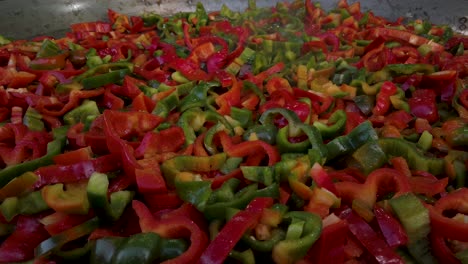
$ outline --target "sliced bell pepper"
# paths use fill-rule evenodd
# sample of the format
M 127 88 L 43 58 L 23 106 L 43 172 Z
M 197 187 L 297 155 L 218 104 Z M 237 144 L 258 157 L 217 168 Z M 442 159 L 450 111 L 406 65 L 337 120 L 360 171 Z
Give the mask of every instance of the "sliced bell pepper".
M 174 258 L 180 255 L 186 250 L 187 246 L 186 242 L 182 239 L 167 239 L 161 238 L 158 234 L 151 232 L 146 232 L 133 235 L 129 237 L 105 237 L 96 240 L 94 245 L 91 250 L 90 263 L 101 263 L 105 264 L 118 263 L 135 263 L 136 260 L 139 263 L 154 263 L 154 261 L 162 261 Z
M 47 232 L 42 225 L 36 218 L 29 216 L 19 216 L 16 225 L 15 231 L 3 241 L 0 247 L 0 262 L 9 263 L 28 261 L 34 258 L 34 248 L 45 239 L 49 237 Z
M 87 214 L 90 206 L 89 205 L 88 198 L 86 194 L 86 183 L 80 182 L 82 183 L 70 183 L 65 185 L 61 183 L 50 185 L 44 186 L 41 191 L 41 195 L 48 206 L 58 212 L 62 212 L 72 214 Z
M 47 148 L 47 154 L 40 158 L 33 160 L 24 162 L 20 164 L 7 167 L 0 172 L 0 186 L 2 187 L 9 183 L 10 181 L 28 171 L 33 171 L 38 168 L 42 166 L 48 165 L 53 163 L 53 157 L 61 153 L 64 146 L 66 142 L 66 133 L 69 127 L 61 127 L 54 130 L 54 140 L 48 143 Z
M 283 217 L 289 221 L 290 221 L 286 235 L 286 239 L 281 241 L 274 246 L 272 254 L 273 260 L 278 263 L 292 263 L 304 257 L 309 249 L 320 236 L 322 229 L 322 223 L 321 219 L 318 215 L 307 212 L 293 211 L 288 213 Z
M 43 199 L 40 191 L 35 191 L 26 194 L 22 196 L 18 197 L 15 196 L 6 198 L 0 205 L 0 210 L 3 216 L 8 222 L 14 219 L 15 216 L 20 215 L 32 215 L 49 209 L 48 205 Z
M 158 234 L 164 238 L 177 238 L 189 236 L 190 240 L 190 247 L 183 253 L 177 257 L 168 261 L 168 263 L 184 263 L 192 261 L 195 259 L 199 259 L 208 243 L 208 238 L 206 235 L 194 221 L 185 215 L 177 215 L 169 216 L 160 220 L 156 220 L 146 206 L 141 202 L 134 200 L 131 205 L 139 217 L 139 221 L 142 232 L 153 232 Z
M 129 204 L 133 197 L 133 193 L 131 191 L 125 190 L 110 193 L 109 198 L 108 197 L 108 187 L 109 183 L 107 175 L 102 173 L 94 172 L 90 177 L 86 188 L 86 192 L 90 207 L 95 211 L 96 215 L 102 218 L 112 220 L 110 221 L 115 221 L 120 218 L 126 206 Z
M 89 234 L 99 226 L 99 218 L 95 217 L 83 223 L 66 230 L 61 233 L 55 235 L 43 241 L 35 248 L 34 253 L 35 257 L 44 257 L 48 256 L 53 255 L 57 252 L 62 251 L 62 247 L 66 244 L 70 242 L 78 239 Z
M 313 125 L 314 126 L 318 128 L 322 136 L 322 138 L 327 139 L 333 138 L 337 136 L 344 130 L 346 122 L 347 117 L 344 111 L 342 110 L 336 110 L 328 119 L 328 123 L 330 123 L 333 125 L 329 126 L 319 122 L 314 122 Z
M 327 155 L 326 150 L 319 132 L 315 127 L 302 123 L 295 113 L 291 110 L 279 108 L 271 108 L 263 113 L 259 120 L 263 125 L 272 124 L 275 117 L 278 113 L 279 114 L 288 120 L 288 136 L 297 136 L 303 133 L 307 136 L 307 141 L 311 144 L 313 152 L 317 153 L 320 161 L 319 162 L 323 163 Z M 283 130 L 283 134 L 278 133 L 276 142 L 279 146 L 284 145 L 284 151 L 288 151 L 290 148 L 294 149 L 295 145 L 299 144 L 301 150 L 308 144 L 304 143 L 293 143 L 289 142 L 289 140 L 284 134 L 286 130 Z
M 173 158 L 166 161 L 162 164 L 161 169 L 165 178 L 167 183 L 171 186 L 173 186 L 178 177 L 179 173 L 186 171 L 190 171 L 195 173 L 199 173 L 208 172 L 221 169 L 222 166 L 226 160 L 226 153 L 220 153 L 212 156 L 206 157 L 182 156 L 178 156 Z
M 370 140 L 374 140 L 378 139 L 377 134 L 371 124 L 369 120 L 360 124 L 352 130 L 349 134 L 337 137 L 326 144 L 326 148 L 328 151 L 327 160 L 331 160 L 339 156 L 351 153 Z
M 249 203 L 245 210 L 239 212 L 230 219 L 214 239 L 208 246 L 201 256 L 200 259 L 200 263 L 223 263 L 230 252 L 241 238 L 245 231 L 254 227 L 259 220 L 264 209 L 269 207 L 273 204 L 273 200 L 270 198 L 256 198 Z
M 347 209 L 341 213 L 339 217 L 347 221 L 349 229 L 351 232 L 359 241 L 371 254 L 375 261 L 382 263 L 404 263 L 400 256 L 390 248 L 387 244 L 372 228 L 369 224 L 357 215 L 350 209 Z
M 411 255 L 420 263 L 437 263 L 430 249 L 429 237 L 428 236 L 431 230 L 430 223 L 430 218 L 428 209 L 424 207 L 421 201 L 412 193 L 409 193 L 390 200 L 390 204 L 404 228 L 408 236 L 408 249 Z

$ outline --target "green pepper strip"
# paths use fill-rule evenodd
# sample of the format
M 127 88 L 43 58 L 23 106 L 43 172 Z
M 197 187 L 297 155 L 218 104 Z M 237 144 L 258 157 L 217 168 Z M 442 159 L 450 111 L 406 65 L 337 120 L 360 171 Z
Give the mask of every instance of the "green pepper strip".
M 94 89 L 109 84 L 116 83 L 120 81 L 127 75 L 132 72 L 131 71 L 130 69 L 118 69 L 120 70 L 115 70 L 110 72 L 92 76 L 82 79 L 81 83 L 82 83 L 84 89 Z
M 162 171 L 168 185 L 173 186 L 179 174 L 184 171 L 196 172 L 208 172 L 221 169 L 221 168 L 225 162 L 227 157 L 225 153 L 220 153 L 212 156 L 205 157 L 195 156 L 178 156 L 168 160 L 164 162 L 161 166 Z
M 14 217 L 21 214 L 26 215 L 30 215 L 38 213 L 43 211 L 49 209 L 47 204 L 42 197 L 41 191 L 36 191 L 27 194 L 21 197 L 9 197 L 4 200 L 0 206 L 0 211 L 7 221 L 11 221 Z
M 435 70 L 434 65 L 428 64 L 389 64 L 387 65 L 386 65 L 385 69 L 389 70 L 393 75 L 410 75 L 416 73 L 432 74 Z
M 61 250 L 61 247 L 70 242 L 77 239 L 89 234 L 97 228 L 98 228 L 100 223 L 99 218 L 95 217 L 79 225 L 75 226 L 49 238 L 38 245 L 35 250 L 35 257 L 44 257 L 48 255 L 53 254 L 56 252 Z
M 209 219 L 214 219 L 223 218 L 227 217 L 226 209 L 229 208 L 242 209 L 254 199 L 258 197 L 266 197 L 279 198 L 279 184 L 273 184 L 262 189 L 259 189 L 257 184 L 252 184 L 245 187 L 236 193 L 234 194 L 234 189 L 229 189 L 232 185 L 226 183 L 230 181 L 233 182 L 238 179 L 231 179 L 222 186 L 227 185 L 227 188 L 223 189 L 218 189 L 214 191 L 207 204 L 205 207 L 204 212 L 205 216 Z M 231 192 L 233 195 L 230 200 L 219 198 L 223 196 L 229 197 Z
M 73 81 L 77 82 L 81 82 L 85 79 L 94 75 L 99 74 L 105 74 L 112 70 L 124 69 L 128 69 L 131 72 L 133 72 L 133 68 L 134 66 L 132 63 L 128 62 L 116 62 L 114 63 L 107 63 L 98 65 L 90 69 L 74 78 Z
M 191 108 L 198 107 L 202 107 L 207 105 L 207 94 L 209 90 L 213 87 L 217 86 L 218 84 L 214 82 L 203 82 L 193 87 L 190 91 L 180 102 L 178 106 L 180 112 L 184 112 L 189 109 Z
M 162 261 L 174 258 L 182 254 L 186 250 L 188 246 L 186 241 L 182 239 L 168 239 L 162 238 L 157 234 L 153 232 L 148 232 L 144 233 L 140 233 L 127 237 L 106 237 L 97 239 L 91 251 L 90 263 L 95 264 L 130 263 L 153 263 L 156 261 Z
M 339 135 L 344 130 L 346 123 L 347 118 L 346 113 L 342 110 L 337 110 L 329 117 L 328 122 L 334 124 L 330 126 L 328 126 L 320 122 L 314 122 L 313 125 L 315 127 L 319 130 L 323 138 L 328 139 L 333 138 Z
M 241 183 L 239 179 L 232 178 L 227 181 L 219 188 L 213 191 L 211 188 L 211 182 L 207 181 L 176 181 L 175 184 L 177 192 L 181 199 L 192 204 L 205 215 L 206 219 L 223 219 L 227 217 L 227 210 L 232 208 L 239 209 L 243 208 L 256 197 L 266 197 L 279 198 L 279 188 L 278 184 L 273 184 L 262 189 L 258 189 L 258 184 L 251 184 L 236 192 L 236 190 Z
M 240 168 L 243 174 L 244 178 L 245 178 L 251 181 L 261 183 L 267 186 L 271 185 L 276 182 L 278 182 L 278 180 L 275 174 L 275 170 L 273 166 L 241 166 Z
M 133 192 L 125 190 L 114 192 L 110 194 L 110 198 L 107 197 L 109 181 L 107 175 L 102 173 L 94 172 L 89 179 L 86 191 L 90 205 L 96 213 L 100 218 L 108 219 L 112 221 L 115 221 L 119 219 L 127 205 L 129 204 L 133 197 Z
M 212 127 L 206 132 L 204 140 L 204 144 L 205 148 L 209 154 L 216 154 L 218 151 L 216 147 L 215 145 L 214 147 L 213 141 L 215 134 L 226 129 L 224 125 L 222 123 L 218 123 Z
M 293 111 L 282 108 L 271 108 L 263 113 L 259 120 L 261 124 L 265 125 L 269 124 L 273 124 L 274 118 L 278 113 L 288 120 L 288 136 L 285 135 L 285 130 L 281 131 L 281 128 L 277 136 L 276 141 L 278 148 L 281 152 L 301 152 L 309 150 L 309 142 L 312 147 L 311 151 L 315 152 L 320 159 L 319 162 L 323 165 L 327 156 L 327 149 L 323 143 L 319 130 L 313 126 L 302 123 L 297 115 Z M 288 137 L 291 136 L 295 136 L 300 135 L 301 132 L 307 135 L 308 141 L 307 143 L 302 142 L 296 143 L 290 143 Z
M 63 126 L 53 130 L 54 140 L 47 144 L 47 151 L 46 155 L 34 160 L 24 162 L 20 164 L 9 166 L 4 169 L 0 172 L 0 187 L 2 187 L 9 183 L 10 181 L 26 172 L 35 170 L 40 167 L 49 165 L 53 163 L 53 157 L 61 153 L 65 145 L 67 139 L 66 134 L 69 127 Z
M 348 154 L 354 151 L 364 144 L 370 140 L 377 140 L 378 136 L 374 129 L 373 129 L 371 121 L 365 121 L 353 129 L 349 134 L 338 137 L 329 142 L 326 146 L 328 153 L 328 160 L 331 160 L 339 156 Z
M 290 223 L 286 235 L 286 239 L 276 244 L 273 249 L 272 256 L 276 263 L 293 263 L 305 256 L 309 249 L 320 236 L 322 228 L 322 222 L 320 217 L 315 214 L 303 211 L 294 211 L 286 214 L 285 217 Z
M 23 123 L 32 131 L 43 131 L 45 126 L 44 127 L 44 122 L 41 120 L 42 116 L 38 111 L 31 107 L 28 107 L 23 118 Z
M 418 263 L 437 263 L 437 262 L 430 252 L 430 243 L 428 237 L 430 230 L 430 219 L 429 212 L 427 209 L 415 195 L 411 193 L 407 193 L 396 198 L 390 199 L 390 204 L 393 210 L 396 214 L 401 222 L 409 238 L 408 248 L 410 253 Z
M 206 111 L 202 111 L 202 110 L 198 108 L 194 108 L 188 110 L 184 112 L 179 119 L 178 124 L 184 131 L 186 141 L 186 145 L 189 145 L 195 142 L 196 136 L 195 132 L 203 128 L 203 126 L 206 121 L 219 122 L 224 125 L 225 128 L 232 134 L 233 129 L 227 120 L 222 116 L 216 112 L 211 110 Z M 206 144 L 211 145 L 211 142 L 206 142 Z
M 383 138 L 378 140 L 378 143 L 384 153 L 386 153 L 387 157 L 400 156 L 406 159 L 410 168 L 418 170 L 422 170 L 427 171 L 435 175 L 438 175 L 444 172 L 444 160 L 442 159 L 427 157 L 413 145 L 409 142 L 403 139 L 399 138 Z

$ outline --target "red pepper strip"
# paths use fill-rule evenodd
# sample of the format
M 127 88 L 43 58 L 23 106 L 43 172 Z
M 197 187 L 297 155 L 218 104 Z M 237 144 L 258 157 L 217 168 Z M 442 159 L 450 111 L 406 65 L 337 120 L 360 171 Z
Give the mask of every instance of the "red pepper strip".
M 375 28 L 373 33 L 375 37 L 381 36 L 387 39 L 401 40 L 418 47 L 424 44 L 430 45 L 432 52 L 441 52 L 445 50 L 443 46 L 435 42 L 428 39 L 409 32 L 407 31 L 388 28 L 380 27 L 382 28 Z
M 385 117 L 384 124 L 387 125 L 391 125 L 401 130 L 408 127 L 410 122 L 413 120 L 413 116 L 412 116 L 407 112 L 403 110 L 399 110 L 395 112 L 392 112 L 386 116 Z
M 164 193 L 151 193 L 143 194 L 144 200 L 145 200 L 145 204 L 148 206 L 151 211 L 155 212 L 162 211 L 168 209 L 174 209 L 180 207 L 183 203 L 183 202 L 179 197 L 176 192 L 177 191 L 168 191 Z
M 141 169 L 142 167 L 138 164 L 136 159 L 134 155 L 134 151 L 132 147 L 124 140 L 119 137 L 118 128 L 123 128 L 120 126 L 115 126 L 124 123 L 122 118 L 116 118 L 117 114 L 107 109 L 103 114 L 103 127 L 106 138 L 107 147 L 112 154 L 120 156 L 122 161 L 123 167 L 126 174 L 131 180 L 133 182 L 135 179 L 136 169 Z M 141 112 L 133 112 L 129 115 L 134 114 L 132 119 L 128 118 L 127 122 L 125 127 L 129 128 L 133 128 L 141 122 L 136 114 L 141 114 Z M 128 133 L 128 130 L 121 130 L 122 133 Z M 142 126 L 145 126 L 144 122 Z
M 190 246 L 183 254 L 176 258 L 165 261 L 166 264 L 171 263 L 177 264 L 190 263 L 200 257 L 208 242 L 208 238 L 206 235 L 195 222 L 186 216 L 174 216 L 158 220 L 155 219 L 145 204 L 134 199 L 132 206 L 139 218 L 139 222 L 142 232 L 154 232 L 165 238 L 176 238 L 186 236 L 189 234 L 191 243 Z
M 220 136 L 221 143 L 225 152 L 232 157 L 243 157 L 251 155 L 256 154 L 257 151 L 262 151 L 268 155 L 269 159 L 268 165 L 272 166 L 280 160 L 280 156 L 278 150 L 274 147 L 265 142 L 260 140 L 250 141 L 245 141 L 235 145 L 230 137 L 223 130 L 217 134 Z
M 85 147 L 78 149 L 63 153 L 53 157 L 53 161 L 58 165 L 70 165 L 83 161 L 91 160 L 92 158 L 92 152 L 90 147 Z
M 85 140 L 85 134 L 83 133 L 84 125 L 83 123 L 78 123 L 69 128 L 67 132 L 67 137 L 68 143 L 71 149 L 74 149 L 83 148 L 87 146 Z
M 443 236 L 432 232 L 430 235 L 431 243 L 431 247 L 433 251 L 434 255 L 438 260 L 440 263 L 449 264 L 461 264 L 461 261 L 455 257 L 452 251 L 448 246 Z
M 333 101 L 334 100 L 332 96 L 317 93 L 311 92 L 313 91 L 308 91 L 297 88 L 293 88 L 293 91 L 295 96 L 300 98 L 301 97 L 309 98 L 312 102 L 312 106 L 316 114 L 320 114 L 326 111 L 331 105 Z
M 35 109 L 43 114 L 49 115 L 52 116 L 62 116 L 66 113 L 80 105 L 80 100 L 89 98 L 96 97 L 104 93 L 104 89 L 100 88 L 102 89 L 88 90 L 74 90 L 70 92 L 69 99 L 68 101 L 59 111 L 49 110 L 44 107 L 39 106 Z
M 436 100 L 436 94 L 434 90 L 430 89 L 418 89 L 413 92 L 412 97 L 408 101 L 410 108 L 411 113 L 418 118 L 422 118 L 427 119 L 431 124 L 439 120 L 439 116 L 438 111 Z
M 146 133 L 137 149 L 135 151 L 135 157 L 144 157 L 146 158 L 151 157 L 157 154 L 161 154 L 167 152 L 176 152 L 184 145 L 185 141 L 185 135 L 181 127 L 176 126 L 161 131 L 157 133 L 153 132 L 148 132 Z
M 146 84 L 142 81 L 131 77 L 127 75 L 124 78 L 122 86 L 116 85 L 110 86 L 111 88 L 112 93 L 119 96 L 127 97 L 131 99 L 135 98 L 137 96 L 143 92 L 138 88 L 139 85 L 143 85 Z
M 393 191 L 388 189 L 388 187 L 395 188 L 395 197 L 411 191 L 407 177 L 397 170 L 388 168 L 380 168 L 369 174 L 365 182 L 362 184 L 354 182 L 340 182 L 334 183 L 340 198 L 351 202 L 355 199 L 358 199 L 364 202 L 371 208 L 373 207 L 377 199 L 377 195 L 380 195 L 379 191 Z
M 318 264 L 325 264 L 330 263 L 330 260 L 333 260 L 333 263 L 340 264 L 345 262 L 345 255 L 344 246 L 347 240 L 348 228 L 346 221 L 341 220 L 325 227 L 323 229 L 318 240 L 314 243 L 312 247 L 307 254 L 306 259 L 311 261 L 311 263 Z
M 179 58 L 175 58 L 173 61 L 169 62 L 169 66 L 174 69 L 178 71 L 185 77 L 190 80 L 197 81 L 208 81 L 212 79 L 212 76 L 206 72 L 201 69 L 199 65 L 191 60 Z
M 238 168 L 225 175 L 220 176 L 216 176 L 212 179 L 212 183 L 211 185 L 212 189 L 216 189 L 220 187 L 227 181 L 232 178 L 242 179 L 244 177 L 240 168 Z
M 418 176 L 412 175 L 414 176 L 409 178 L 409 182 L 412 192 L 419 194 L 423 194 L 430 197 L 445 192 L 445 189 L 448 183 L 449 179 L 448 177 L 442 178 L 444 179 L 437 179 L 435 176 L 431 175 L 433 177 Z
M 136 169 L 135 172 L 136 181 L 139 191 L 143 193 L 154 192 L 160 192 L 167 191 L 166 184 L 161 172 L 159 164 L 153 162 L 149 162 L 143 159 L 137 162 L 145 169 Z
M 153 100 L 144 94 L 142 93 L 141 92 L 138 96 L 134 97 L 132 101 L 131 106 L 132 111 L 142 112 L 146 112 L 151 113 L 153 110 L 156 104 Z
M 103 115 L 104 119 L 103 128 L 107 124 L 109 128 L 116 137 L 123 138 L 131 138 L 137 136 L 143 136 L 146 132 L 151 131 L 157 127 L 163 120 L 160 116 L 154 115 L 150 113 L 144 112 L 122 112 L 118 111 L 106 110 Z
M 237 78 L 233 76 L 231 76 L 232 82 L 232 87 L 226 92 L 217 97 L 216 96 L 215 102 L 221 107 L 216 111 L 222 115 L 229 115 L 231 110 L 232 105 L 233 106 L 239 106 L 240 104 L 241 92 L 242 88 L 242 84 L 238 82 Z
M 34 250 L 36 246 L 49 237 L 49 235 L 40 222 L 36 218 L 20 215 L 17 221 L 15 231 L 4 240 L 0 247 L 0 263 L 10 263 L 26 261 L 34 258 Z
M 256 75 L 251 77 L 250 80 L 251 81 L 255 84 L 260 87 L 263 87 L 263 83 L 266 79 L 274 74 L 283 70 L 285 66 L 286 65 L 282 62 L 279 62 L 268 69 Z
M 222 264 L 225 260 L 231 251 L 247 230 L 254 227 L 258 222 L 264 209 L 270 207 L 273 203 L 273 198 L 260 197 L 262 198 L 256 198 L 248 204 L 245 210 L 239 212 L 230 219 L 211 242 L 200 258 L 200 264 L 213 264 L 217 263 Z
M 370 253 L 375 259 L 379 263 L 404 263 L 400 256 L 388 246 L 386 242 L 375 232 L 369 224 L 357 215 L 350 209 L 346 209 L 340 214 L 340 218 L 347 220 L 349 229 L 353 234 L 360 242 Z
M 382 85 L 378 94 L 377 93 L 376 103 L 373 109 L 373 114 L 378 115 L 384 115 L 390 108 L 391 104 L 390 100 L 390 96 L 394 95 L 397 91 L 397 88 L 395 84 L 389 81 L 385 81 Z
M 104 106 L 111 110 L 118 110 L 123 108 L 125 104 L 124 100 L 118 97 L 112 93 L 110 88 L 106 88 L 103 96 L 102 103 Z
M 408 237 L 405 231 L 400 222 L 382 208 L 378 206 L 374 206 L 374 212 L 377 222 L 384 237 L 387 243 L 390 247 L 395 248 L 401 246 L 406 245 L 408 241 Z
M 39 176 L 39 180 L 35 183 L 34 188 L 38 189 L 43 186 L 56 183 L 70 183 L 75 182 L 89 178 L 93 172 L 98 172 L 105 173 L 115 171 L 122 167 L 117 155 L 108 155 L 102 156 L 92 160 L 88 160 L 69 165 L 51 165 L 39 168 L 34 172 Z
M 453 192 L 441 198 L 436 202 L 434 206 L 427 205 L 430 213 L 431 222 L 431 226 L 434 233 L 442 236 L 447 239 L 459 240 L 461 241 L 468 242 L 468 224 L 461 221 L 455 220 L 445 216 L 443 212 L 450 210 L 454 210 L 464 214 L 468 214 L 468 200 L 465 198 L 468 197 L 468 189 L 464 188 Z

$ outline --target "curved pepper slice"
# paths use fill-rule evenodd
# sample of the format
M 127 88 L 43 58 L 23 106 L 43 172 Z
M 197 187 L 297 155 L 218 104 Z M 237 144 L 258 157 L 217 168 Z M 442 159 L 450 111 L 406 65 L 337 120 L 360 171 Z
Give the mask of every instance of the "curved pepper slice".
M 58 212 L 61 212 L 73 214 L 87 214 L 90 206 L 89 205 L 88 198 L 86 194 L 86 184 L 88 183 L 82 182 L 77 183 L 70 183 L 65 185 L 61 183 L 50 185 L 44 186 L 41 191 L 42 197 L 49 207 L 53 209 Z
M 232 217 L 221 230 L 200 257 L 200 263 L 213 264 L 217 263 L 222 264 L 229 254 L 229 253 L 241 238 L 245 231 L 255 226 L 255 225 L 259 220 L 264 209 L 270 207 L 273 203 L 273 198 L 256 198 L 247 206 L 245 210 L 239 212 Z
M 259 117 L 259 122 L 264 125 L 272 124 L 276 115 L 279 114 L 288 120 L 288 136 L 297 136 L 303 133 L 307 136 L 307 140 L 313 148 L 309 151 L 312 151 L 318 155 L 320 164 L 323 164 L 327 156 L 327 149 L 323 143 L 322 138 L 318 129 L 312 126 L 302 123 L 298 116 L 292 111 L 287 109 L 279 108 L 271 108 L 264 112 L 260 118 Z M 286 136 L 286 129 L 281 132 L 281 128 L 280 131 L 277 135 L 277 139 L 276 142 L 279 148 L 285 151 L 292 150 L 300 150 L 307 149 L 307 144 L 303 142 L 297 143 L 291 143 Z
M 462 189 L 452 192 L 445 196 L 441 198 L 436 202 L 434 206 L 428 206 L 431 221 L 431 225 L 435 233 L 444 237 L 445 238 L 463 241 L 468 241 L 468 224 L 451 218 L 446 217 L 443 213 L 447 210 L 455 210 L 460 213 L 465 214 L 467 213 L 468 203 L 466 197 L 468 197 L 468 189 L 462 187 Z
M 49 236 L 41 223 L 35 218 L 28 216 L 19 216 L 17 222 L 15 231 L 3 241 L 0 247 L 0 262 L 5 263 L 12 263 L 30 260 L 30 259 L 34 257 L 34 249 L 38 244 Z
M 140 233 L 127 237 L 106 237 L 96 240 L 91 252 L 90 262 L 94 264 L 133 263 L 153 263 L 156 261 L 162 261 L 174 258 L 182 254 L 187 248 L 187 243 L 182 239 L 166 239 L 162 238 L 157 234 L 153 232 L 147 232 L 145 233 Z
M 99 226 L 100 220 L 96 217 L 81 224 L 66 230 L 63 232 L 53 236 L 46 240 L 45 240 L 38 245 L 35 250 L 35 257 L 43 257 L 48 256 L 56 252 L 61 251 L 62 246 L 69 242 L 73 241 L 91 233 L 95 229 Z
M 166 261 L 165 264 L 174 263 L 189 263 L 194 260 L 199 258 L 208 243 L 208 238 L 206 235 L 194 221 L 186 216 L 182 215 L 174 215 L 157 221 L 146 206 L 141 202 L 134 200 L 132 206 L 139 218 L 139 222 L 142 232 L 154 232 L 165 238 L 179 238 L 188 235 L 190 238 L 190 246 L 184 253 L 173 259 Z
M 399 196 L 411 191 L 410 185 L 407 177 L 397 170 L 388 168 L 381 168 L 369 174 L 364 184 L 348 181 L 335 183 L 335 186 L 340 197 L 345 200 L 352 201 L 357 199 L 365 203 L 369 210 L 373 207 L 377 199 L 378 190 L 384 186 L 390 184 L 395 187 L 395 196 Z
M 388 246 L 386 242 L 381 238 L 378 235 L 366 221 L 354 213 L 351 209 L 347 209 L 340 214 L 340 217 L 348 222 L 348 227 L 351 232 L 364 246 L 372 255 L 378 263 L 398 263 L 402 264 L 404 263 L 400 256 Z
M 342 110 L 337 110 L 328 118 L 328 122 L 333 124 L 330 126 L 328 126 L 322 123 L 318 122 L 313 122 L 313 126 L 317 127 L 321 134 L 323 138 L 328 139 L 333 138 L 343 131 L 345 127 L 347 118 L 346 113 Z
M 0 171 L 0 187 L 2 187 L 9 183 L 10 181 L 26 172 L 35 170 L 40 167 L 48 165 L 53 163 L 53 157 L 61 153 L 65 145 L 67 139 L 66 134 L 69 127 L 62 127 L 56 128 L 53 132 L 54 136 L 54 140 L 47 144 L 47 154 L 40 158 L 29 161 L 24 162 L 20 164 L 7 167 Z
M 350 153 L 354 151 L 367 142 L 371 140 L 377 140 L 378 136 L 373 127 L 371 121 L 365 121 L 353 129 L 349 134 L 338 137 L 326 144 L 326 148 L 328 152 L 327 160 L 330 160 L 342 155 Z
M 125 190 L 111 193 L 108 199 L 108 187 L 109 183 L 107 175 L 102 173 L 94 172 L 91 176 L 88 182 L 86 189 L 87 197 L 89 201 L 89 205 L 95 210 L 96 214 L 102 218 L 106 219 L 110 219 L 111 221 L 115 221 L 120 218 L 120 217 L 124 211 L 125 207 L 129 204 L 133 197 L 133 192 Z
M 174 186 L 175 181 L 180 173 L 189 171 L 190 172 L 199 173 L 208 172 L 221 169 L 226 160 L 226 153 L 220 153 L 212 156 L 205 157 L 193 156 L 178 156 L 173 158 L 166 161 L 161 165 L 161 169 L 163 173 L 168 185 Z
M 274 246 L 272 256 L 276 263 L 292 263 L 304 257 L 309 249 L 320 236 L 322 229 L 322 219 L 317 215 L 312 213 L 301 211 L 294 211 L 285 214 L 284 218 L 290 221 L 286 235 L 286 239 L 281 241 Z
M 408 236 L 408 250 L 413 257 L 421 263 L 437 263 L 437 262 L 431 253 L 428 236 L 431 230 L 430 223 L 431 222 L 428 209 L 424 207 L 421 201 L 412 193 L 408 193 L 392 199 L 389 202 L 393 210 L 402 224 Z

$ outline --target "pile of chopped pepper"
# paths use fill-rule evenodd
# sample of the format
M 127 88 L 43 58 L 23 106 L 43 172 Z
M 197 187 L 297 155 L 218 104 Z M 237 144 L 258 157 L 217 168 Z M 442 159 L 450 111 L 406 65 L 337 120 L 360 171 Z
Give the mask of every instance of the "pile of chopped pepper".
M 309 0 L 279 3 L 274 7 L 260 8 L 251 0 L 246 11 L 238 12 L 223 6 L 219 12 L 207 12 L 200 3 L 194 11 L 165 17 L 152 13 L 132 17 L 109 10 L 108 20 L 75 24 L 63 39 L 43 36 L 30 40 L 0 40 L 0 263 L 350 263 L 468 263 L 468 37 L 453 32 L 451 28 L 422 21 L 390 21 L 360 9 L 359 1 L 351 4 L 341 0 L 335 9 L 327 11 Z

